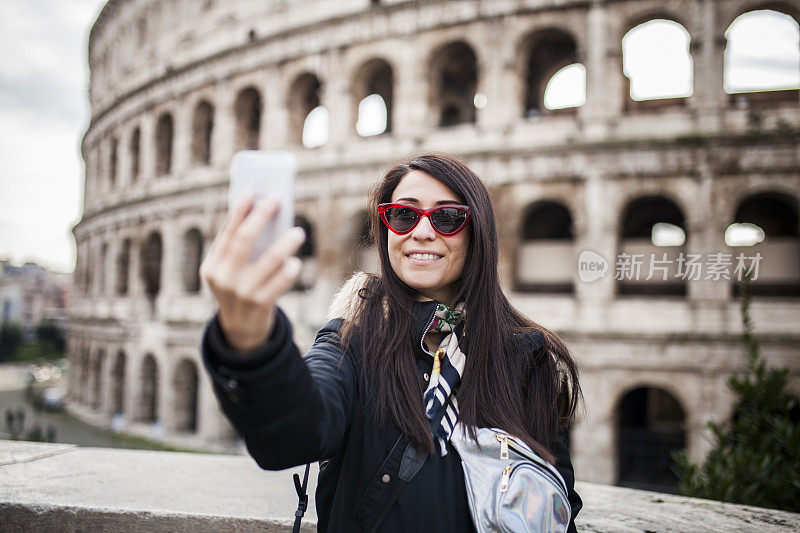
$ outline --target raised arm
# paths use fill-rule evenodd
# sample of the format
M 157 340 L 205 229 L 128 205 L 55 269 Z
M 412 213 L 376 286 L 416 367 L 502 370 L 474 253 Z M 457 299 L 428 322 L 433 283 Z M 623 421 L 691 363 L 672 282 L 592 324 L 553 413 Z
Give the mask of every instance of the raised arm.
M 277 299 L 292 287 L 300 271 L 301 261 L 293 255 L 305 239 L 302 229 L 294 227 L 283 235 L 255 261 L 249 261 L 256 239 L 277 213 L 278 205 L 275 201 L 255 202 L 251 197 L 229 213 L 200 268 L 201 277 L 208 285 L 218 305 L 218 312 L 206 329 L 202 344 L 204 363 L 210 374 L 222 408 L 244 439 L 252 455 L 263 468 L 278 469 L 325 457 L 338 447 L 346 427 L 355 388 L 353 366 L 340 346 L 334 323 L 321 331 L 313 348 L 304 360 L 293 343 L 290 322 L 276 306 Z

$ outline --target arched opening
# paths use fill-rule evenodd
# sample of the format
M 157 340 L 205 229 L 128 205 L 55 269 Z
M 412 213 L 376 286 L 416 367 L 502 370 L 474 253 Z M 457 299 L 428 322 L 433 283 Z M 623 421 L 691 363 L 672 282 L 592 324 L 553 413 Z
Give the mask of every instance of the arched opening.
M 140 138 L 141 136 L 140 127 L 135 127 L 131 135 L 129 149 L 131 169 L 131 181 L 136 181 L 140 174 Z
M 614 267 L 618 295 L 658 296 L 663 295 L 686 296 L 686 279 L 698 279 L 706 273 L 701 271 L 702 262 L 688 259 L 685 253 L 687 238 L 683 214 L 674 202 L 661 196 L 644 196 L 630 201 L 624 209 L 621 218 L 619 251 Z
M 98 282 L 98 292 L 101 296 L 106 294 L 106 265 L 108 253 L 108 243 L 102 243 L 100 249 L 98 265 L 99 269 Z
M 548 29 L 535 32 L 525 40 L 524 51 L 526 56 L 524 71 L 525 86 L 524 117 L 536 117 L 551 111 L 573 109 L 585 103 L 585 68 L 579 62 L 576 42 L 569 33 L 558 29 Z
M 192 228 L 185 233 L 183 239 L 182 270 L 182 275 L 184 290 L 188 293 L 198 293 L 201 286 L 199 272 L 200 264 L 202 260 L 203 248 L 203 239 L 200 231 L 196 228 Z
M 584 105 L 586 100 L 586 69 L 581 63 L 573 63 L 557 71 L 548 82 L 544 94 L 544 108 L 551 111 L 565 110 L 580 107 Z
M 309 290 L 313 285 L 315 280 L 317 267 L 315 255 L 315 236 L 313 227 L 309 221 L 301 215 L 297 215 L 294 222 L 295 226 L 302 227 L 305 232 L 306 239 L 296 254 L 302 261 L 303 266 L 299 277 L 292 290 Z
M 119 143 L 117 137 L 112 137 L 110 144 L 109 165 L 109 176 L 110 184 L 112 187 L 116 184 L 118 169 L 118 147 Z
M 372 59 L 363 64 L 358 70 L 354 83 L 354 101 L 357 105 L 357 114 L 356 131 L 362 137 L 378 135 L 391 132 L 392 128 L 393 93 L 393 73 L 390 65 L 384 59 Z
M 146 240 L 141 253 L 141 277 L 144 285 L 145 293 L 150 299 L 155 299 L 160 290 L 162 253 L 162 238 L 158 232 L 152 232 Z
M 179 431 L 190 432 L 195 432 L 197 428 L 198 384 L 198 375 L 195 363 L 187 359 L 183 359 L 176 367 L 173 383 L 174 396 L 175 400 L 174 410 L 175 414 L 175 429 Z
M 800 219 L 797 199 L 777 192 L 764 192 L 749 196 L 741 201 L 736 211 L 733 223 L 726 231 L 725 239 L 732 251 L 731 279 L 734 295 L 740 296 L 739 282 L 747 272 L 751 271 L 750 293 L 754 295 L 780 297 L 800 297 Z
M 139 391 L 140 391 L 139 402 L 139 421 L 146 422 L 155 422 L 158 417 L 158 369 L 155 359 L 152 354 L 147 354 L 142 362 Z
M 105 354 L 103 350 L 98 350 L 93 362 L 92 369 L 92 380 L 91 382 L 93 387 L 92 394 L 92 407 L 96 410 L 101 407 L 102 399 L 102 375 L 103 361 L 105 357 Z
M 574 240 L 572 218 L 568 209 L 560 203 L 552 201 L 540 201 L 526 208 L 526 214 L 523 218 L 521 230 L 521 244 L 518 251 L 516 270 L 516 289 L 523 291 L 558 293 L 571 293 L 573 289 L 572 271 L 575 259 L 573 255 Z
M 168 113 L 163 113 L 158 120 L 156 128 L 156 174 L 161 175 L 170 174 L 172 167 L 173 141 L 174 132 L 173 117 Z
M 213 119 L 214 107 L 208 102 L 204 100 L 197 104 L 195 108 L 192 120 L 192 144 L 191 148 L 192 160 L 193 164 L 209 165 L 211 160 L 211 144 L 213 129 Z
M 797 105 L 800 91 L 800 25 L 792 16 L 773 10 L 758 10 L 745 13 L 736 18 L 725 31 L 726 44 L 723 75 L 725 92 L 731 95 L 731 100 L 737 107 L 746 108 L 754 106 L 771 107 L 777 103 L 788 102 Z
M 622 39 L 622 50 L 623 72 L 630 82 L 626 108 L 634 110 L 685 104 L 685 98 L 693 95 L 693 61 L 690 49 L 690 35 L 682 25 L 671 20 L 661 19 L 652 19 L 629 30 Z
M 262 114 L 262 101 L 260 93 L 253 87 L 248 87 L 239 92 L 236 98 L 234 106 L 234 110 L 236 122 L 235 135 L 235 142 L 236 150 L 259 150 L 260 142 L 261 116 Z
M 322 85 L 319 79 L 312 73 L 304 73 L 296 78 L 290 88 L 288 98 L 291 134 L 294 141 L 308 148 L 318 147 L 328 141 L 328 112 L 321 104 L 321 97 Z
M 128 281 L 129 273 L 131 240 L 127 238 L 122 241 L 118 254 L 116 262 L 115 291 L 118 295 L 125 295 L 128 291 L 129 279 Z
M 329 113 L 326 107 L 322 106 L 317 106 L 309 113 L 304 122 L 302 137 L 302 145 L 306 148 L 315 148 L 327 144 L 329 137 L 329 130 L 330 120 Z
M 112 386 L 111 393 L 111 403 L 110 410 L 111 414 L 120 414 L 124 413 L 125 372 L 126 358 L 124 351 L 120 350 L 117 355 L 114 362 L 111 373 Z
M 431 108 L 438 118 L 439 127 L 445 127 L 476 122 L 476 111 L 475 102 L 478 78 L 477 58 L 472 48 L 466 43 L 460 41 L 444 45 L 434 53 L 431 68 Z
M 684 410 L 675 398 L 667 392 L 659 388 L 643 387 L 628 392 L 620 401 L 616 415 L 617 421 L 617 484 L 626 487 L 672 493 L 677 492 L 678 478 L 672 469 L 673 463 L 672 454 L 686 448 L 686 426 Z

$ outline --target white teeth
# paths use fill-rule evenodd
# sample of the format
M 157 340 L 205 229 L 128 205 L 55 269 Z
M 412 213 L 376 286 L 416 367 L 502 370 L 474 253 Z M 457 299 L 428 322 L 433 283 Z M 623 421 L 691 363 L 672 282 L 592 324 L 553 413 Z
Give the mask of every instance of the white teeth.
M 429 254 L 411 253 L 413 254 L 409 254 L 410 259 L 421 260 L 431 260 L 438 259 L 440 256 L 433 254 Z

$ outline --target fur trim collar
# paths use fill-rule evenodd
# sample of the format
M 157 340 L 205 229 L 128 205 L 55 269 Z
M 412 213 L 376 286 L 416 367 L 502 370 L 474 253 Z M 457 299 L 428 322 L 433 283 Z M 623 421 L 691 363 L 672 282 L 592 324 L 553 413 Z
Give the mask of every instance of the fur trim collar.
M 358 293 L 361 288 L 363 288 L 371 277 L 371 275 L 361 271 L 357 271 L 342 285 L 330 304 L 327 315 L 327 320 L 340 318 L 350 322 L 355 316 L 359 297 Z

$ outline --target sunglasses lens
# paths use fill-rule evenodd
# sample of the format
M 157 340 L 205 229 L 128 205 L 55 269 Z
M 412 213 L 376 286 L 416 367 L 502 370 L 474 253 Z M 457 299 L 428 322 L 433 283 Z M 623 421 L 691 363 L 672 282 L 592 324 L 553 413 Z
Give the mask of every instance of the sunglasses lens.
M 398 232 L 403 233 L 411 229 L 417 221 L 418 216 L 416 212 L 411 209 L 404 207 L 392 207 L 386 211 L 386 219 L 391 227 Z
M 453 233 L 460 229 L 464 224 L 467 218 L 467 212 L 461 209 L 449 207 L 444 207 L 431 213 L 430 218 L 432 224 L 437 231 L 448 234 Z

